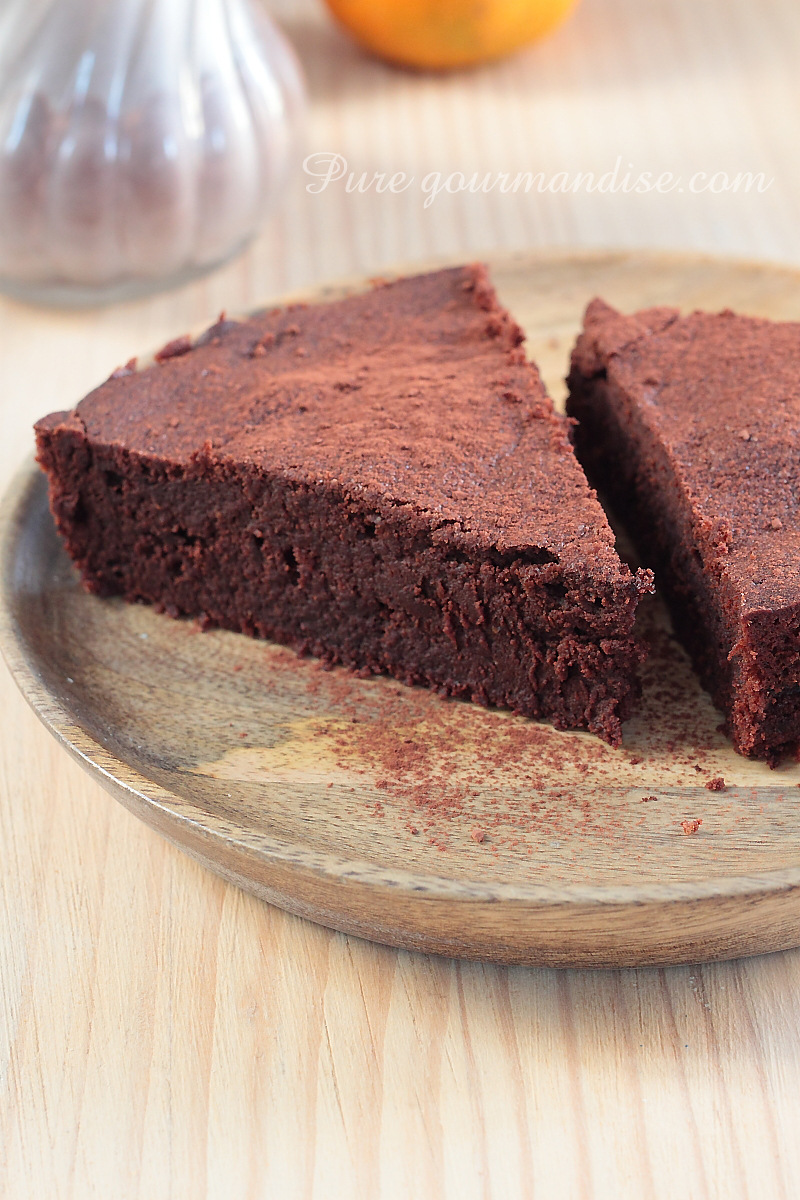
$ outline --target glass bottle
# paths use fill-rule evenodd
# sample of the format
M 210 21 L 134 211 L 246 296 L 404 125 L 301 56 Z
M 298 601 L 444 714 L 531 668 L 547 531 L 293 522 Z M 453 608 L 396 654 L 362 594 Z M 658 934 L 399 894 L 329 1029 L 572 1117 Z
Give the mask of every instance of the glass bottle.
M 23 299 L 64 305 L 108 302 L 175 285 L 212 269 L 247 244 L 280 194 L 295 153 L 305 105 L 301 71 L 289 43 L 252 0 L 6 0 L 0 15 L 0 289 Z

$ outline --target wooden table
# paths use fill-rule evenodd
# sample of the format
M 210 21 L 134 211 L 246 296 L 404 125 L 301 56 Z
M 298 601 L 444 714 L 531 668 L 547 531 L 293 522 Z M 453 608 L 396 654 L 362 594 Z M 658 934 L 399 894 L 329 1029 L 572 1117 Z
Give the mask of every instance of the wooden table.
M 789 1198 L 800 1194 L 800 951 L 709 967 L 603 973 L 507 970 L 411 956 L 343 937 L 275 911 L 217 880 L 135 821 L 58 748 L 27 709 L 3 668 L 0 781 L 0 1196 L 198 1198 L 392 1197 Z M 678 246 L 800 262 L 800 160 L 796 147 L 800 10 L 793 0 L 585 0 L 571 23 L 545 44 L 504 64 L 450 77 L 412 76 L 365 59 L 334 31 L 316 6 L 285 3 L 279 13 L 307 68 L 312 104 L 308 151 L 340 153 L 354 174 L 404 171 L 416 180 L 404 193 L 345 192 L 345 179 L 312 196 L 299 174 L 281 211 L 249 252 L 210 279 L 173 294 L 101 312 L 64 314 L 0 302 L 3 432 L 0 466 L 3 484 L 31 446 L 30 422 L 49 409 L 66 407 L 128 356 L 210 319 L 326 277 L 362 273 L 431 255 L 550 244 Z M 418 185 L 427 174 L 506 172 L 608 172 L 618 158 L 654 175 L 760 171 L 775 179 L 765 191 L 701 192 L 441 192 L 426 209 Z

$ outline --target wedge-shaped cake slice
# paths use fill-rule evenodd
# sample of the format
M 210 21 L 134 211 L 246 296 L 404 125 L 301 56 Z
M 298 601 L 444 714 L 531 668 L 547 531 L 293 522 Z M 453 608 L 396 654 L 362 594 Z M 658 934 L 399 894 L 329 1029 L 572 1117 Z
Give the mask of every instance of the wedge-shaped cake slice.
M 631 631 L 640 593 L 650 586 L 649 572 L 634 577 L 615 552 L 613 534 L 568 442 L 566 421 L 555 414 L 535 368 L 524 360 L 521 332 L 500 305 L 482 267 L 471 266 L 405 279 L 327 304 L 276 310 L 240 323 L 221 322 L 190 349 L 185 338 L 165 348 L 160 362 L 142 371 L 118 372 L 71 411 L 50 415 L 36 425 L 39 460 L 50 478 L 52 512 L 88 589 L 149 602 L 226 628 L 271 638 L 349 667 L 377 672 L 552 721 L 560 728 L 588 728 L 616 744 L 635 697 L 638 650 Z
M 800 325 L 748 318 L 728 312 L 680 317 L 675 309 L 653 309 L 626 317 L 596 299 L 586 311 L 584 330 L 573 353 L 568 410 L 579 421 L 575 445 L 590 478 L 605 491 L 635 537 L 644 560 L 656 568 L 656 580 L 671 604 L 676 630 L 689 651 L 704 684 L 726 716 L 738 752 L 773 762 L 800 744 Z

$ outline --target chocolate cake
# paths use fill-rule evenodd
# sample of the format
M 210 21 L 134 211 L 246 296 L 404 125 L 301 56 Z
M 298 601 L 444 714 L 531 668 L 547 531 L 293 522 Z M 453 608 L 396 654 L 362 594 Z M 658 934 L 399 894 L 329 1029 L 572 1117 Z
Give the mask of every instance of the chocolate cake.
M 591 480 L 606 493 L 637 542 L 643 560 L 655 568 L 657 581 L 671 605 L 675 626 L 714 702 L 725 712 L 737 751 L 773 763 L 800 744 L 800 324 L 771 322 L 728 313 L 681 316 L 676 310 L 660 307 L 624 317 L 598 299 L 587 308 L 584 328 L 572 356 L 568 412 L 578 420 L 575 448 Z
M 101 595 L 153 602 L 172 614 L 283 642 L 333 662 L 553 720 L 559 728 L 588 728 L 615 744 L 636 695 L 637 645 L 631 635 L 638 598 L 652 584 L 649 571 L 634 576 L 615 554 L 613 534 L 569 444 L 566 421 L 555 414 L 534 366 L 524 361 L 522 333 L 498 302 L 483 267 L 471 266 L 405 279 L 326 304 L 274 310 L 242 322 L 221 321 L 192 346 L 186 337 L 169 344 L 148 369 L 122 368 L 71 411 L 52 414 L 36 425 L 39 461 L 49 476 L 53 516 L 87 588 Z

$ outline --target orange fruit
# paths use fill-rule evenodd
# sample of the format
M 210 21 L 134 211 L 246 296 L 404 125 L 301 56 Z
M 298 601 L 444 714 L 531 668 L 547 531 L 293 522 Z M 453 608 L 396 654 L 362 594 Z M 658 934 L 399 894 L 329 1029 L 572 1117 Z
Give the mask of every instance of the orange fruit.
M 464 66 L 500 57 L 547 33 L 567 17 L 576 0 L 325 0 L 331 12 L 362 46 L 385 59 L 408 66 L 439 69 Z

